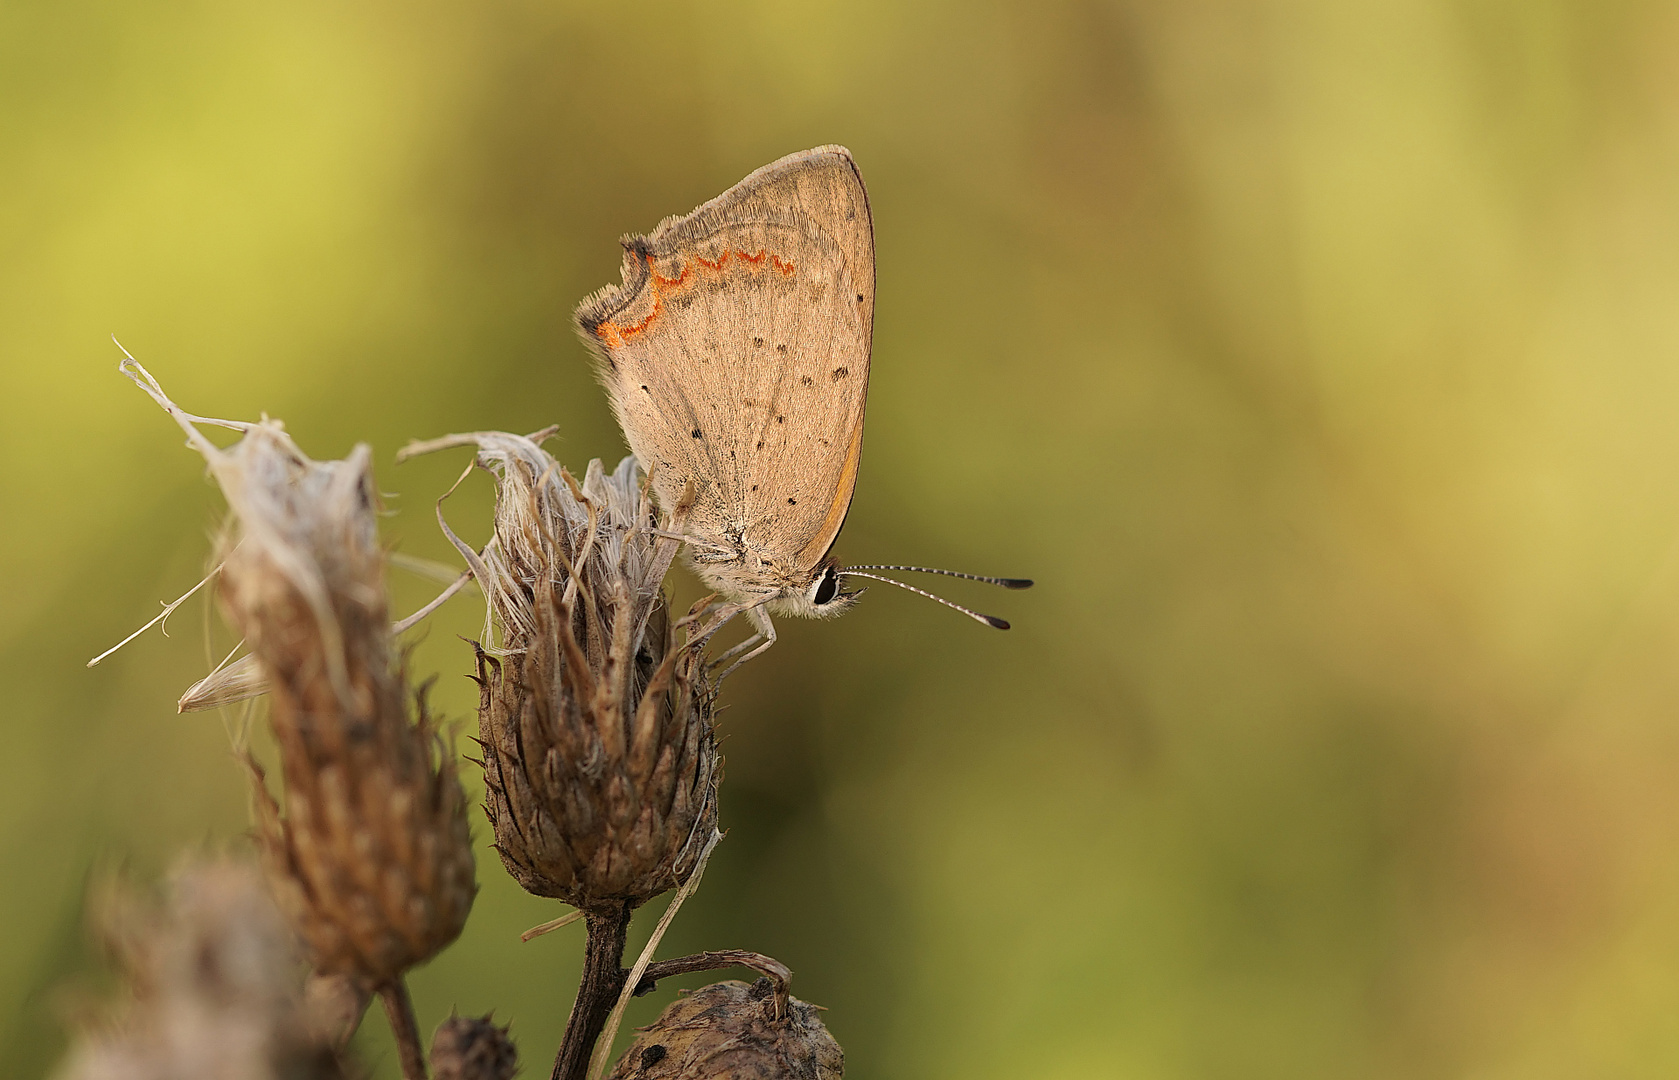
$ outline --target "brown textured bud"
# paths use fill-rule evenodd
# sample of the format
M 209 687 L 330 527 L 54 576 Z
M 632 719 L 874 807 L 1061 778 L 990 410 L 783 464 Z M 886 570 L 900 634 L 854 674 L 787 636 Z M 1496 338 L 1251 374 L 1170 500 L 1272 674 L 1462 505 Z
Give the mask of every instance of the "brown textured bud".
M 218 592 L 228 620 L 245 638 L 271 688 L 270 719 L 278 747 L 285 791 L 284 809 L 269 793 L 253 762 L 258 834 L 278 899 L 308 944 L 317 971 L 350 976 L 369 987 L 385 985 L 453 940 L 465 922 L 476 888 L 464 794 L 420 693 L 413 698 L 416 718 L 410 720 L 410 695 L 392 643 L 368 449 L 360 445 L 343 461 L 313 462 L 272 422 L 247 426 L 245 437 L 226 451 L 202 447 L 233 511 L 237 525 L 226 554 Z
M 435 1032 L 429 1057 L 434 1080 L 511 1080 L 518 1071 L 517 1050 L 508 1035 L 508 1028 L 495 1025 L 489 1016 L 478 1018 L 451 1016 Z
M 719 762 L 712 722 L 713 693 L 699 644 L 686 637 L 680 645 L 661 588 L 679 541 L 654 533 L 656 519 L 633 458 L 626 458 L 610 476 L 593 460 L 581 486 L 532 439 L 493 432 L 445 439 L 478 445 L 478 462 L 499 478 L 495 532 L 481 558 L 461 544 L 488 599 L 499 640 L 495 655 L 479 650 L 480 732 L 487 791 L 486 808 L 503 862 L 524 889 L 594 912 L 630 909 L 686 880 L 715 829 Z
M 117 1022 L 82 1036 L 59 1075 L 61 1080 L 176 1080 L 185 1076 L 207 1080 L 336 1080 L 345 1075 L 327 1034 L 314 1023 L 304 1001 L 301 968 L 292 936 L 275 907 L 255 865 L 220 860 L 188 866 L 172 876 L 167 905 L 160 909 L 120 896 L 104 914 L 108 944 L 133 998 Z
M 654 1023 L 641 1030 L 609 1075 L 609 1080 L 838 1080 L 843 1074 L 843 1052 L 818 1018 L 818 1007 L 791 998 L 784 1016 L 776 1017 L 775 997 L 769 978 L 762 978 L 752 985 L 732 980 L 706 986 L 672 1003 Z

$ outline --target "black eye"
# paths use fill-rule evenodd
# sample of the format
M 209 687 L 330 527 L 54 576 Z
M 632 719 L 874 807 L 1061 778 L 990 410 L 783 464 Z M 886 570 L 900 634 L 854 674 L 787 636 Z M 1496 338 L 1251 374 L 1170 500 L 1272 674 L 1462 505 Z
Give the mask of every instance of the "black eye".
M 838 576 L 835 570 L 831 567 L 826 570 L 814 594 L 813 601 L 815 605 L 820 606 L 831 602 L 839 591 L 837 580 Z

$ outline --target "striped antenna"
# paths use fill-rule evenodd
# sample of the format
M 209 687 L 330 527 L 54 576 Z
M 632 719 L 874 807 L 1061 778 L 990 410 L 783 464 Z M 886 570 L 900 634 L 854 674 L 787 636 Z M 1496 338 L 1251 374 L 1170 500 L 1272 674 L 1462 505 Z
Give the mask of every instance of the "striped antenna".
M 882 570 L 918 572 L 947 576 L 997 585 L 1011 590 L 1030 588 L 1034 582 L 1030 579 L 1018 579 L 978 575 L 942 569 L 914 566 L 879 564 L 875 565 L 860 565 L 841 569 L 840 573 L 845 574 L 853 571 Z
M 858 568 L 849 568 L 838 572 L 843 576 L 855 576 L 888 583 L 930 599 L 967 615 L 975 620 L 997 629 L 1006 630 L 1011 626 L 1008 622 L 1000 618 L 979 613 L 926 591 L 896 580 L 875 574 L 858 572 Z M 971 575 L 955 575 L 965 577 Z

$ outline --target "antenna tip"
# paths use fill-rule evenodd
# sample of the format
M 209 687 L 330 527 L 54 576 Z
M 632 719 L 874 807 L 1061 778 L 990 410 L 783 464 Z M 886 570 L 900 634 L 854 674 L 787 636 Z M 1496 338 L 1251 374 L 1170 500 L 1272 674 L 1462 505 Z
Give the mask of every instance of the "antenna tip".
M 992 616 L 986 615 L 981 617 L 989 626 L 1001 630 L 1006 630 L 1010 629 L 1010 625 L 1006 620 Z
M 1013 579 L 1003 578 L 997 579 L 997 583 L 1005 588 L 1013 590 L 1024 589 L 1032 587 L 1034 583 L 1032 579 Z

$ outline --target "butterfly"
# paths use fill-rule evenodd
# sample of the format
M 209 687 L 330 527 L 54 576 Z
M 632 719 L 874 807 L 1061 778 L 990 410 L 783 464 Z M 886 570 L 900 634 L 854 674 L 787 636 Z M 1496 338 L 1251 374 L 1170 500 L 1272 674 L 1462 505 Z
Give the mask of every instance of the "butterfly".
M 869 198 L 850 151 L 830 144 L 785 157 L 761 168 L 688 215 L 666 218 L 650 235 L 625 237 L 621 284 L 604 287 L 581 302 L 574 316 L 631 449 L 647 472 L 660 507 L 679 522 L 690 567 L 727 602 L 723 616 L 745 612 L 757 633 L 725 656 L 745 653 L 735 666 L 768 648 L 777 638 L 770 614 L 830 618 L 850 608 L 860 594 L 843 586 L 846 577 L 875 578 L 926 595 L 1001 629 L 1009 625 L 867 570 L 922 570 L 1021 588 L 1032 582 L 910 567 L 841 565 L 831 553 L 852 501 L 861 457 L 875 298 L 875 256 Z

